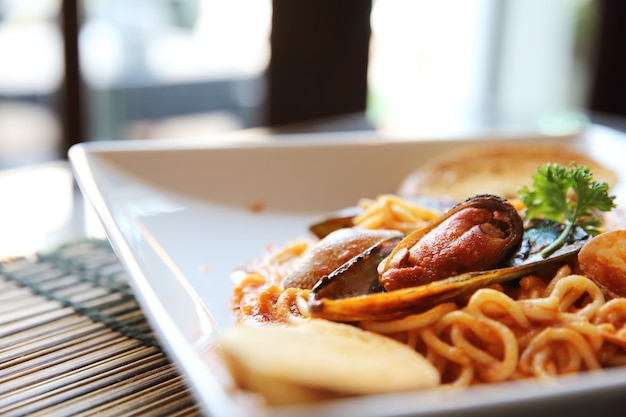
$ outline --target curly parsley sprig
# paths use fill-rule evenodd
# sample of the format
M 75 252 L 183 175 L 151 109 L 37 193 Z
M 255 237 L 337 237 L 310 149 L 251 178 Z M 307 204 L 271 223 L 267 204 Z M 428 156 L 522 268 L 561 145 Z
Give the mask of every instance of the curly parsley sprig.
M 531 219 L 540 218 L 551 220 L 565 224 L 564 230 L 554 242 L 542 250 L 542 257 L 547 257 L 563 245 L 576 225 L 592 236 L 598 235 L 601 222 L 594 214 L 593 210 L 610 211 L 615 205 L 615 196 L 608 195 L 608 184 L 603 181 L 594 181 L 590 169 L 584 165 L 580 167 L 573 162 L 567 167 L 558 164 L 548 163 L 538 168 L 537 172 L 533 177 L 533 190 L 524 185 L 519 191 L 519 195 L 525 206 L 526 216 Z

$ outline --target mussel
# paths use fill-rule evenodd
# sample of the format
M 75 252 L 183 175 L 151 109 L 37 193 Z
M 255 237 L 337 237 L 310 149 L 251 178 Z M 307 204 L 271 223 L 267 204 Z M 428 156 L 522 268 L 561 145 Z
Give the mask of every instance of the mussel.
M 522 240 L 524 229 L 523 221 L 514 207 L 504 199 L 491 195 L 480 195 L 469 199 L 453 208 L 431 224 L 415 231 L 404 238 L 380 266 L 378 270 L 381 283 L 386 291 L 421 285 L 444 278 L 468 272 L 491 269 L 510 256 L 513 251 L 518 248 Z
M 323 286 L 315 288 L 310 294 L 308 302 L 311 316 L 335 321 L 348 322 L 364 320 L 386 320 L 399 318 L 412 314 L 422 312 L 444 301 L 450 300 L 481 288 L 526 276 L 544 268 L 547 264 L 559 262 L 571 257 L 572 253 L 565 251 L 561 251 L 546 259 L 517 266 L 485 271 L 471 272 L 432 282 L 428 284 L 386 292 L 380 292 L 344 298 L 320 298 L 318 294 L 323 294 Z M 580 249 L 579 245 L 576 250 Z
M 573 240 L 546 260 L 537 255 L 543 245 L 557 234 L 561 225 L 545 222 L 540 225 L 542 230 L 528 233 L 526 240 L 523 221 L 513 206 L 502 198 L 491 195 L 481 195 L 469 199 L 453 208 L 431 224 L 404 237 L 390 236 L 381 240 L 319 280 L 312 288 L 309 298 L 309 308 L 313 316 L 339 321 L 395 318 L 421 311 L 437 303 L 483 287 L 518 278 L 536 271 L 551 263 L 566 259 L 579 250 L 587 236 L 583 233 L 576 235 Z

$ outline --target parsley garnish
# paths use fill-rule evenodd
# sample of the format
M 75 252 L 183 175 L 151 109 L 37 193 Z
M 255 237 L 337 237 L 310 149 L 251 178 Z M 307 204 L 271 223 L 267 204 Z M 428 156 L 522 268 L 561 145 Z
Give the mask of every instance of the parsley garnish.
M 615 196 L 609 196 L 607 183 L 603 181 L 594 181 L 590 169 L 584 166 L 579 167 L 573 162 L 567 167 L 557 164 L 549 163 L 538 168 L 537 172 L 533 177 L 533 190 L 524 185 L 519 191 L 519 195 L 525 206 L 526 215 L 529 219 L 540 218 L 551 220 L 565 224 L 565 228 L 555 241 L 540 252 L 545 259 L 564 244 L 575 226 L 579 226 L 589 235 L 594 236 L 598 234 L 601 223 L 600 219 L 594 215 L 593 210 L 610 211 L 615 205 Z

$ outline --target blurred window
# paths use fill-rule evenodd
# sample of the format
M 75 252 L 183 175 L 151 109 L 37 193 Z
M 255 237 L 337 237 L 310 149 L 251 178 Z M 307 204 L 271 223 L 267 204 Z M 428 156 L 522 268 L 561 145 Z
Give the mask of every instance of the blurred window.
M 63 75 L 63 44 L 58 22 L 60 0 L 0 0 L 0 168 L 4 168 L 45 161 L 58 158 L 61 139 L 61 129 L 58 117 L 58 90 L 61 84 Z
M 547 127 L 542 120 L 562 120 L 561 128 L 576 127 L 580 121 L 576 112 L 586 105 L 589 67 L 591 63 L 589 44 L 595 20 L 593 0 L 573 0 L 555 1 L 533 0 L 374 0 L 372 15 L 372 31 L 368 114 L 381 129 L 420 134 L 449 134 L 492 125 L 500 127 Z
M 580 109 L 586 104 L 593 52 L 590 40 L 594 33 L 596 0 L 437 0 L 373 0 L 369 59 L 367 116 L 377 128 L 431 134 L 452 134 L 471 125 L 509 125 L 541 123 L 537 117 Z M 273 0 L 77 0 L 79 12 L 79 51 L 83 102 L 81 110 L 87 130 L 81 140 L 198 137 L 264 124 L 265 75 L 269 62 Z M 0 0 L 0 168 L 60 157 L 62 130 L 58 115 L 64 74 L 64 47 L 59 9 L 72 0 Z M 544 125 L 563 129 L 570 125 L 554 123 Z
M 269 59 L 269 38 L 271 14 L 271 0 L 85 0 L 84 5 L 84 21 L 80 34 L 81 67 L 85 82 L 91 139 L 124 139 L 202 136 L 212 133 L 250 127 L 260 124 L 264 92 L 263 74 Z

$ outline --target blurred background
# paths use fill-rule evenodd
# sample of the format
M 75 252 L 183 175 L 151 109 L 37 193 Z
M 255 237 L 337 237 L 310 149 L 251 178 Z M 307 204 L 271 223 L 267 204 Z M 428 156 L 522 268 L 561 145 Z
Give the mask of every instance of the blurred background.
M 106 140 L 198 138 L 208 140 L 216 135 L 250 128 L 269 127 L 284 131 L 303 131 L 314 121 L 326 130 L 367 129 L 426 136 L 449 135 L 473 128 L 531 128 L 555 134 L 578 128 L 590 119 L 619 123 L 626 110 L 626 38 L 625 34 L 626 2 L 615 0 L 328 0 L 298 2 L 281 0 L 0 0 L 0 168 L 9 168 L 65 158 L 68 148 L 76 142 Z

